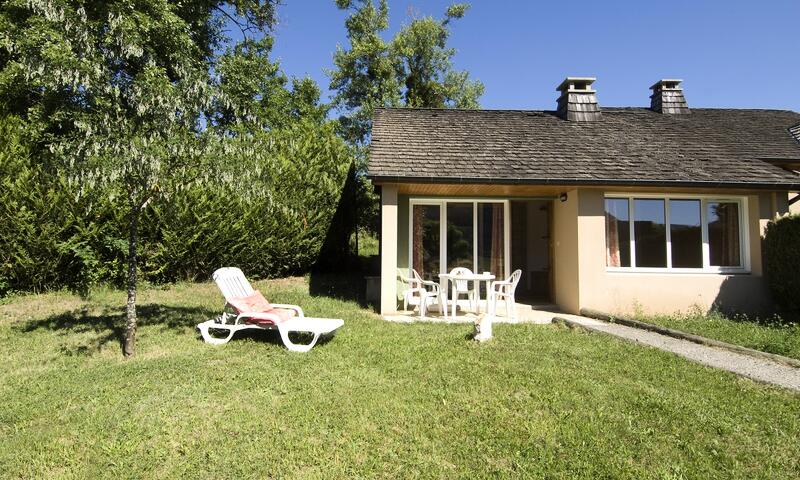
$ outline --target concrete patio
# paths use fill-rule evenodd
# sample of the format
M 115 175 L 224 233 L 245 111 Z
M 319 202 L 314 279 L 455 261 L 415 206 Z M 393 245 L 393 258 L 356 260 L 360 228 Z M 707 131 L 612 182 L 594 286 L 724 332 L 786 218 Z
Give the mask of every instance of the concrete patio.
M 516 302 L 516 319 L 505 316 L 506 306 L 500 301 L 497 309 L 498 314 L 495 318 L 495 323 L 523 323 L 546 324 L 551 323 L 554 316 L 570 316 L 560 312 L 557 306 L 552 304 L 528 304 Z M 457 314 L 455 318 L 450 315 L 446 319 L 439 311 L 437 306 L 431 306 L 425 317 L 420 317 L 416 310 L 399 311 L 393 314 L 383 315 L 384 320 L 403 323 L 423 322 L 446 323 L 475 323 L 479 315 L 469 309 L 467 301 L 459 301 Z M 480 315 L 484 315 L 486 309 L 482 307 Z

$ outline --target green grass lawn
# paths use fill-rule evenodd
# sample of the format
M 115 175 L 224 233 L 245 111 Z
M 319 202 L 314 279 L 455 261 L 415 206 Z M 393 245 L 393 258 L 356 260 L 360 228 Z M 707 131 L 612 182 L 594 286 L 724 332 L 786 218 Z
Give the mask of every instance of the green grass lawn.
M 746 317 L 734 317 L 730 318 L 718 313 L 703 314 L 696 313 L 678 316 L 658 316 L 641 318 L 641 321 L 658 325 L 766 352 L 782 355 L 800 360 L 800 324 L 789 325 L 783 324 L 776 321 L 764 322 L 755 321 Z
M 296 279 L 258 282 L 267 297 L 277 302 L 300 303 L 310 315 L 343 317 L 347 322 L 335 338 L 305 354 L 289 353 L 277 343 L 277 334 L 257 332 L 218 348 L 200 342 L 193 325 L 216 314 L 222 300 L 213 284 L 187 284 L 142 290 L 138 356 L 123 361 L 118 341 L 124 293 L 108 290 L 95 290 L 88 302 L 64 293 L 12 298 L 0 307 L 0 477 L 138 478 L 147 477 L 254 478 L 426 477 L 631 478 L 800 478 L 800 396 L 692 363 L 672 355 L 599 335 L 552 325 L 496 325 L 494 341 L 480 345 L 468 340 L 470 325 L 386 323 L 354 302 L 309 296 L 307 283 Z

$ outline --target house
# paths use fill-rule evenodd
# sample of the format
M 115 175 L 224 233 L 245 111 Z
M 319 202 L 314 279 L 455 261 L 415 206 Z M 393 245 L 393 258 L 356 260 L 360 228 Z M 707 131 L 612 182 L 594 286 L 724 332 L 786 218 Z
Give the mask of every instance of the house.
M 689 108 L 679 80 L 661 80 L 651 87 L 650 107 L 607 108 L 599 106 L 592 78 L 569 77 L 561 83 L 555 111 L 415 109 L 380 109 L 375 112 L 368 173 L 381 195 L 381 314 L 396 312 L 403 287 L 397 276 L 412 267 L 430 280 L 458 265 L 504 277 L 517 268 L 523 272 L 517 295 L 532 302 L 553 302 L 568 313 L 587 308 L 613 313 L 672 313 L 697 307 L 756 312 L 770 310 L 770 300 L 764 279 L 762 237 L 767 221 L 787 212 L 800 186 L 800 112 L 777 110 Z

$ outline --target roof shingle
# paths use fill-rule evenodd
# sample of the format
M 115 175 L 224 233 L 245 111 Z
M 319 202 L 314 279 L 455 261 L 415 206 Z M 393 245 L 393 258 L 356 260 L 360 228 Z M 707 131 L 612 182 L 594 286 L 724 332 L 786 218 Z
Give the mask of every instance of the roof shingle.
M 800 159 L 800 144 L 789 131 L 800 123 L 800 113 L 777 110 L 695 109 L 688 115 L 665 115 L 643 108 L 605 108 L 599 120 L 592 122 L 571 122 L 560 119 L 551 111 L 415 109 L 380 109 L 375 112 L 368 174 L 376 181 L 386 181 L 560 184 L 671 184 L 800 188 L 800 176 L 770 163 L 770 159 Z

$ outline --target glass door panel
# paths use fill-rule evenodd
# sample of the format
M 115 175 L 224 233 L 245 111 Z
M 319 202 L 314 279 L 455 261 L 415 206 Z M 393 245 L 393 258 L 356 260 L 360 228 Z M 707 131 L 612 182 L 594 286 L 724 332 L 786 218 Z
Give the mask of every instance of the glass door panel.
M 447 211 L 447 270 L 448 272 L 457 267 L 465 267 L 474 271 L 474 232 L 473 203 L 454 203 L 448 202 L 446 205 Z
M 479 203 L 477 221 L 478 259 L 478 272 L 491 272 L 498 279 L 504 279 L 507 274 L 504 270 L 505 260 L 505 234 L 504 203 Z
M 412 267 L 426 280 L 438 281 L 438 275 L 440 271 L 440 229 L 441 205 L 413 205 L 412 235 Z

